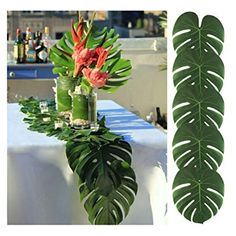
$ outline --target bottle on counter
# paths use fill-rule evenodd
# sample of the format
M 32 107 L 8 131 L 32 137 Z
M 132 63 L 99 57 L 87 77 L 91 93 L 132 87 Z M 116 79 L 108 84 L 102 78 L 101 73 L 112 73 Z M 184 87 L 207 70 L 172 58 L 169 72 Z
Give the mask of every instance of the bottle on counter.
M 47 52 L 47 48 L 45 47 L 43 42 L 41 42 L 40 47 L 36 52 L 36 53 L 38 60 L 37 62 L 40 63 L 47 63 L 48 54 Z
M 157 114 L 157 120 L 156 121 L 157 125 L 163 126 L 163 119 L 161 115 L 160 108 L 161 107 L 156 107 L 156 114 L 157 112 L 156 116 Z
M 14 59 L 15 63 L 23 63 L 24 61 L 24 44 L 23 40 L 21 36 L 21 30 L 18 28 L 16 32 L 16 37 L 14 45 Z
M 25 49 L 25 62 L 28 63 L 35 63 L 36 61 L 36 52 L 34 46 L 33 36 L 30 28 L 28 26 L 26 32 Z
M 47 49 L 45 46 L 43 41 L 42 40 L 42 34 L 38 31 L 36 31 L 35 36 L 35 44 L 36 58 L 36 62 L 39 63 L 47 63 L 48 54 Z
M 40 31 L 36 31 L 35 34 L 35 50 L 39 45 L 40 47 L 40 45 L 42 38 L 42 33 Z
M 47 53 L 49 53 L 50 47 L 51 45 L 50 44 L 51 38 L 49 34 L 49 27 L 45 26 L 43 35 L 42 36 L 42 40 L 44 44 L 44 47 L 48 48 L 47 49 Z

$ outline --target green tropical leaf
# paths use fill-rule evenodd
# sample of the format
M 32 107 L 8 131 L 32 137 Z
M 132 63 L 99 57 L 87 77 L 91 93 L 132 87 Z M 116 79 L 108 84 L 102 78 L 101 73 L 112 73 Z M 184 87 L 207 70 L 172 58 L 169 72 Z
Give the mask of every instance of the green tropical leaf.
M 114 74 L 119 74 L 123 72 L 128 70 L 128 72 L 131 68 L 131 65 L 130 60 L 122 59 L 117 60 L 114 64 L 111 65 L 109 73 L 111 74 L 111 78 Z
M 191 84 L 195 86 L 200 86 L 199 90 L 203 87 L 211 87 L 216 89 L 220 91 L 223 85 L 224 71 L 224 65 L 222 61 L 219 56 L 212 52 L 203 52 L 201 53 L 197 50 L 190 50 L 188 49 L 178 54 L 174 63 L 173 70 L 174 73 L 173 78 L 174 84 L 177 90 L 181 89 Z
M 72 55 L 73 53 L 73 45 L 71 48 L 71 44 L 69 42 L 68 38 L 65 36 L 68 35 L 68 31 L 67 34 L 66 34 L 59 40 L 57 44 L 60 48 L 61 49 L 67 53 L 68 54 Z M 73 43 L 72 41 L 71 43 Z
M 95 190 L 93 193 L 89 194 L 84 204 L 85 208 L 89 215 L 89 219 L 91 223 L 102 225 L 107 224 L 111 225 L 118 224 L 128 215 L 130 207 L 134 201 L 135 195 L 137 191 L 137 186 L 134 182 L 124 178 L 121 182 L 121 185 L 117 189 L 112 191 L 109 195 L 105 196 L 100 194 Z M 81 196 L 83 193 L 86 197 L 88 188 L 85 191 L 84 187 L 81 191 Z
M 224 101 L 220 94 L 223 85 L 224 75 L 224 65 L 219 56 L 223 50 L 224 33 L 224 29 L 220 21 L 213 16 L 204 16 L 200 27 L 198 16 L 192 12 L 186 12 L 179 17 L 176 22 L 173 31 L 173 44 L 176 51 L 177 55 L 173 68 L 174 73 L 173 78 L 177 92 L 173 102 L 173 117 L 178 129 L 175 134 L 173 141 L 173 155 L 175 162 L 180 170 L 175 177 L 173 185 L 173 199 L 179 212 L 186 218 L 191 221 L 198 223 L 202 223 L 209 219 L 217 213 L 223 203 L 224 187 L 224 183 L 220 176 L 216 171 L 221 164 L 223 159 L 224 147 L 224 141 L 222 136 L 218 130 L 221 126 L 223 120 L 224 110 Z
M 51 61 L 52 61 L 55 66 L 60 67 L 67 68 L 68 72 L 66 73 L 69 73 L 69 71 L 73 71 L 74 69 L 74 62 L 72 58 L 70 57 L 65 53 L 63 53 L 60 49 L 59 51 L 56 45 L 55 45 L 50 48 L 49 57 Z M 64 38 L 60 39 L 63 40 L 63 39 Z
M 58 74 L 62 76 L 64 76 L 68 75 L 68 68 L 66 67 L 58 67 L 54 66 L 53 70 L 52 70 L 54 74 Z
M 107 34 L 107 27 L 104 27 L 100 32 L 96 26 L 93 26 L 90 34 L 87 41 L 86 46 L 87 48 L 96 49 L 94 48 L 102 46 L 103 42 L 106 40 Z
M 199 21 L 198 17 L 195 13 L 191 12 L 186 12 L 180 16 L 177 20 L 173 29 L 173 37 L 174 35 L 173 42 L 174 48 L 177 52 L 177 54 L 186 49 L 186 48 L 190 48 L 201 52 L 205 51 L 209 52 L 212 51 L 218 54 L 222 53 L 224 38 L 224 29 L 220 21 L 216 17 L 209 15 L 205 16 L 202 21 L 201 26 L 199 25 Z
M 131 164 L 131 153 L 132 153 L 130 145 L 126 142 L 119 139 L 113 135 L 108 134 L 100 136 L 102 143 L 104 138 L 106 139 L 106 144 L 97 146 L 90 147 L 91 143 L 68 142 L 66 146 L 66 152 L 69 164 L 73 171 L 77 173 L 79 177 L 79 187 L 81 195 L 81 200 L 84 200 L 84 206 L 89 215 L 90 222 L 96 224 L 119 224 L 125 217 L 128 213 L 137 191 L 137 185 L 134 172 L 130 166 Z
M 132 67 L 130 61 L 122 58 L 120 59 L 115 57 L 105 62 L 105 63 L 102 69 L 104 70 L 102 71 L 107 71 L 110 75 L 110 77 L 106 82 L 105 86 L 102 88 L 101 89 L 111 93 L 116 91 L 119 87 L 123 85 L 127 82 L 129 78 L 128 76 L 130 76 Z
M 204 88 L 199 91 L 198 87 L 190 85 L 182 89 L 177 92 L 173 102 L 173 113 L 174 121 L 179 128 L 183 124 L 192 122 L 199 125 L 199 127 L 203 126 L 207 126 L 219 128 L 222 124 L 224 111 L 224 102 L 220 94 L 214 89 L 210 87 L 208 88 Z
M 179 169 L 183 168 L 187 166 L 192 167 L 203 168 L 201 167 L 217 170 L 221 163 L 223 158 L 224 148 L 224 141 L 222 136 L 219 131 L 215 128 L 206 126 L 200 129 L 199 126 L 194 125 L 193 123 L 182 125 L 180 129 L 178 129 L 174 137 L 173 142 L 173 153 L 174 159 Z
M 173 198 L 177 208 L 180 213 L 186 218 L 191 221 L 198 223 L 203 223 L 210 218 L 216 214 L 221 207 L 223 202 L 224 190 L 224 184 L 222 179 L 218 173 L 208 168 L 203 168 L 185 167 L 178 172 L 174 180 L 173 185 Z
M 121 139 L 121 136 L 118 135 L 110 132 L 106 132 L 105 134 L 99 136 L 102 138 L 109 141 L 115 141 L 117 139 Z

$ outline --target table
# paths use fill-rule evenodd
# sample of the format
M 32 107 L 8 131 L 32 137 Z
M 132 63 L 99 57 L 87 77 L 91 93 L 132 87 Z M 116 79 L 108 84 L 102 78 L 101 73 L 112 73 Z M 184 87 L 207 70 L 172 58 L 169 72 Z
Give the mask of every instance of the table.
M 79 200 L 79 194 L 75 176 L 68 165 L 65 153 L 65 143 L 56 139 L 55 137 L 48 137 L 44 134 L 34 132 L 27 130 L 27 125 L 22 121 L 24 114 L 20 112 L 18 104 L 8 104 L 8 224 L 89 224 L 85 210 Z M 134 114 L 125 109 L 111 100 L 102 100 L 98 102 L 98 110 L 101 115 L 106 115 L 107 125 L 113 132 L 123 135 L 127 141 L 131 144 L 133 151 L 132 167 L 135 171 L 139 188 L 136 198 L 127 217 L 122 223 L 127 225 L 136 224 L 161 224 L 165 223 L 167 182 L 166 184 L 167 166 L 167 138 L 165 133 L 149 124 Z

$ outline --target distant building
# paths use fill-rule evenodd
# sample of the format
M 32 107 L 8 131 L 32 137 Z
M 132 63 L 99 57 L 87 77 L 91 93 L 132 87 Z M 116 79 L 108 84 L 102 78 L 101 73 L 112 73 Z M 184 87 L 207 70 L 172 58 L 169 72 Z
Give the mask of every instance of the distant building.
M 162 30 L 158 24 L 158 18 L 162 11 L 149 12 L 141 11 L 99 11 L 96 15 L 95 21 L 97 26 L 100 28 L 107 26 L 109 28 L 114 27 L 120 35 L 122 37 L 148 37 L 163 36 Z M 43 32 L 45 26 L 48 26 L 50 31 L 50 35 L 52 39 L 57 39 L 61 38 L 63 34 L 67 31 L 72 19 L 77 19 L 79 12 L 75 11 L 8 11 L 7 16 L 8 16 L 7 23 L 8 27 L 7 32 L 7 38 L 12 41 L 16 36 L 16 29 L 19 28 L 24 32 L 28 26 L 31 28 L 32 32 L 39 31 Z M 83 16 L 85 20 L 89 18 L 93 12 L 87 11 L 83 11 L 79 13 Z

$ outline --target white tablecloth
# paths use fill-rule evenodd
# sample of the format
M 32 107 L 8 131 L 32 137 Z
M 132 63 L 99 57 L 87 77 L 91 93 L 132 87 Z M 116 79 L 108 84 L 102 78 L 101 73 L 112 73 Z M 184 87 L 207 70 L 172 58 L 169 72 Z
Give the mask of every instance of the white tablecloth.
M 89 224 L 86 213 L 80 200 L 75 176 L 68 165 L 65 153 L 65 143 L 53 137 L 47 137 L 46 135 L 27 130 L 27 125 L 22 121 L 24 114 L 19 111 L 19 105 L 15 104 L 8 104 L 8 224 Z M 115 133 L 122 134 L 131 145 L 133 150 L 132 166 L 136 174 L 138 186 L 138 193 L 127 217 L 121 224 L 160 224 L 165 223 L 166 203 L 166 166 L 167 162 L 166 151 L 167 141 L 166 134 L 150 125 L 114 102 L 109 100 L 98 101 L 98 110 L 101 115 L 106 115 L 107 125 Z

